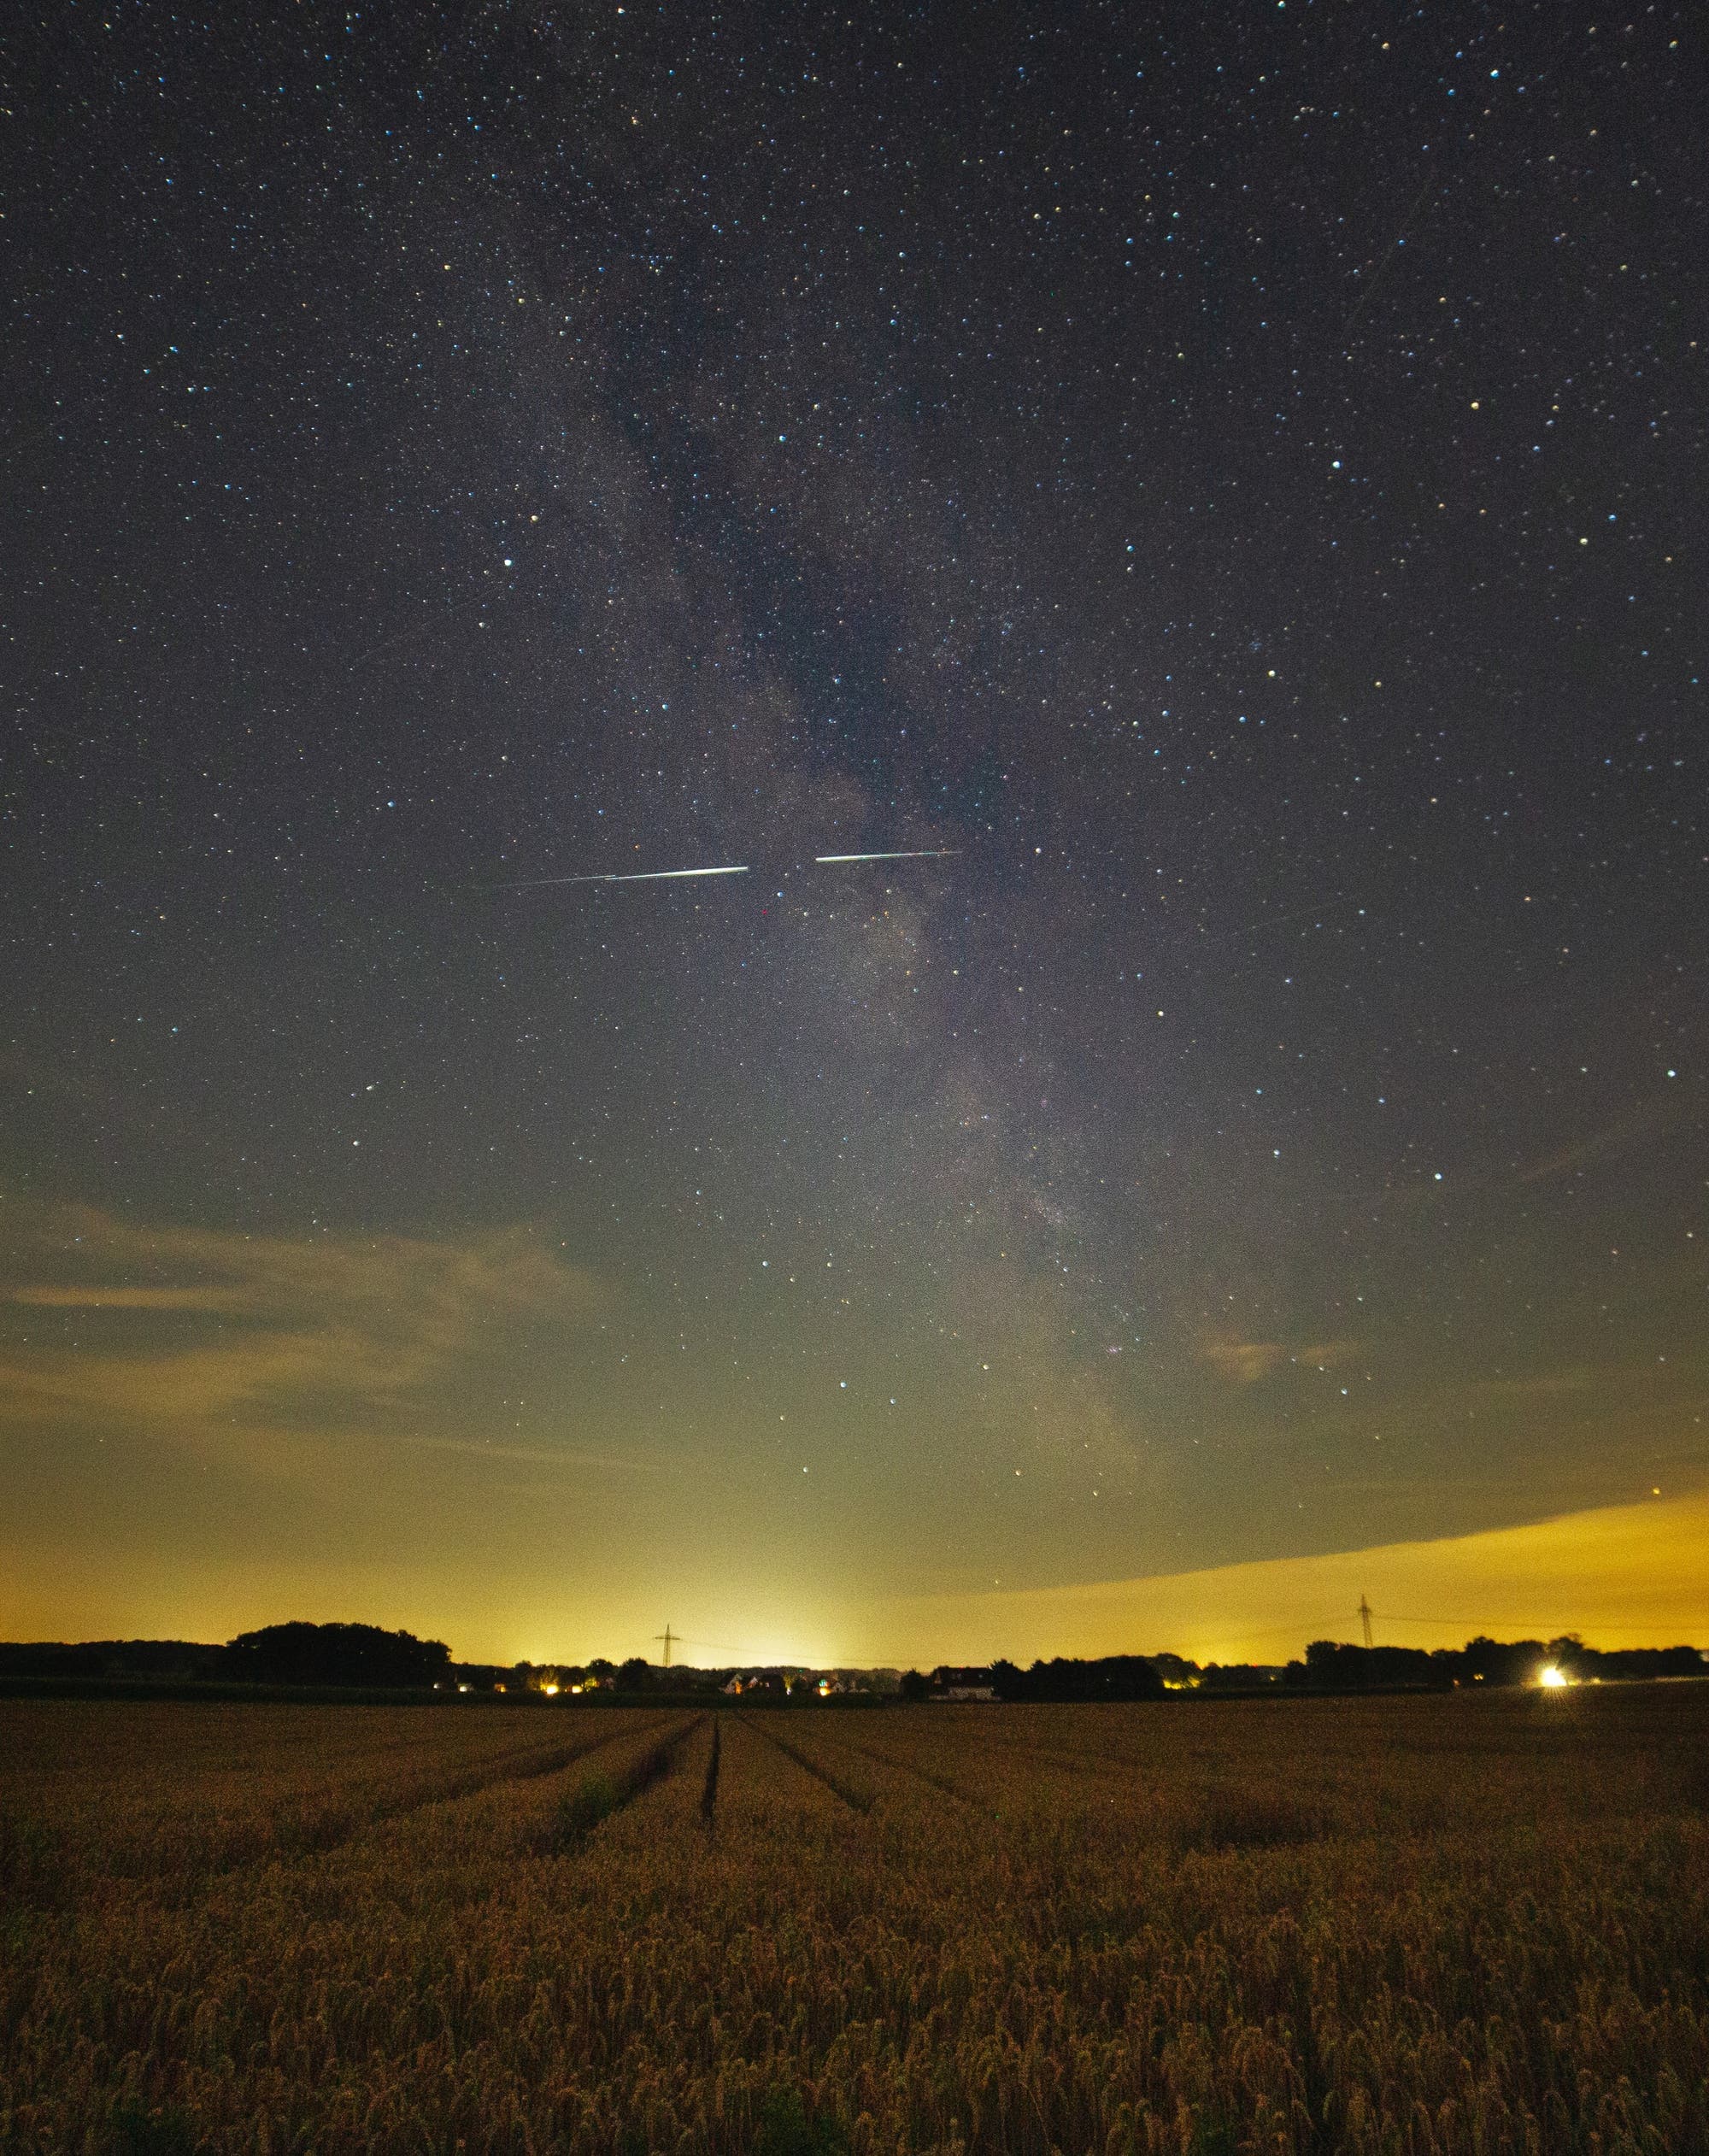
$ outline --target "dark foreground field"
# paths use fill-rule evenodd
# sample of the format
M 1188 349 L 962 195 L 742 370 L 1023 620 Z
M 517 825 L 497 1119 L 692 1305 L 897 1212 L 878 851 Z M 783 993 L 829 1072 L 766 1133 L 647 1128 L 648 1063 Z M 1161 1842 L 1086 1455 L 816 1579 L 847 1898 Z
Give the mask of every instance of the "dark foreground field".
M 1652 2156 L 1709 2150 L 1709 1685 L 1483 1698 L 694 1715 L 38 1702 L 0 1707 L 0 2151 L 418 2155 L 440 2152 L 866 2151 L 1642 2151 Z

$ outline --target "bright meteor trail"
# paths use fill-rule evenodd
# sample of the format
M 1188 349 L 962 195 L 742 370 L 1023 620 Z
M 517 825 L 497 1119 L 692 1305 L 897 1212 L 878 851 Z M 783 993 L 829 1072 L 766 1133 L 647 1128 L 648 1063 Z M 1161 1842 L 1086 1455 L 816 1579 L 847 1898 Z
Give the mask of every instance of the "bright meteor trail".
M 912 859 L 954 857 L 958 849 L 919 849 L 902 851 L 845 854 L 813 856 L 815 864 L 825 865 Z
M 749 865 L 730 865 L 658 872 L 603 872 L 532 879 L 497 884 L 488 887 L 496 890 L 520 890 L 554 885 L 590 884 L 612 884 L 647 880 L 667 880 L 718 876 L 730 876 L 751 872 Z
M 751 873 L 750 865 L 743 864 L 649 872 L 600 872 L 521 880 L 485 886 L 492 890 L 515 890 L 561 885 L 620 884 L 634 881 L 669 880 Z M 916 859 L 954 857 L 959 849 L 942 849 L 813 855 L 813 865 L 843 865 Z

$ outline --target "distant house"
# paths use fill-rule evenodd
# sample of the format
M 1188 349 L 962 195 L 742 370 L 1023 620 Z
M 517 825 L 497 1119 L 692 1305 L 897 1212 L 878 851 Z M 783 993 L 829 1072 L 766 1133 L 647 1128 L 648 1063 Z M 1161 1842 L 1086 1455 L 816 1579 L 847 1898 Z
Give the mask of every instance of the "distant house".
M 751 1695 L 779 1698 L 787 1695 L 788 1685 L 785 1677 L 779 1671 L 768 1670 L 751 1672 L 739 1672 L 732 1676 L 723 1688 L 725 1693 L 735 1696 Z
M 933 1701 L 956 1703 L 994 1701 L 999 1696 L 993 1682 L 993 1672 L 990 1665 L 939 1665 L 932 1671 L 932 1689 L 930 1696 Z

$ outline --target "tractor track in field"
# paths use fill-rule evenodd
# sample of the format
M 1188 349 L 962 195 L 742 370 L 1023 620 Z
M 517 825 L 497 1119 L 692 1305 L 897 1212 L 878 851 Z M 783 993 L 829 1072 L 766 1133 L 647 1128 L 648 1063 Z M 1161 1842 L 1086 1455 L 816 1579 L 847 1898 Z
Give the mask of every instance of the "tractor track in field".
M 841 1742 L 846 1748 L 874 1763 L 897 1771 L 925 1784 L 935 1791 L 989 1816 L 995 1816 L 994 1808 L 972 1795 L 948 1778 L 851 1738 L 841 1737 L 831 1739 L 833 1743 Z
M 721 1723 L 715 1718 L 713 1726 L 713 1740 L 700 1802 L 700 1815 L 703 1824 L 709 1834 L 714 1830 L 720 1766 L 721 1744 Z
M 581 1781 L 561 1799 L 553 1817 L 531 1840 L 528 1853 L 537 1857 L 561 1856 L 577 1852 L 597 1827 L 627 1806 L 672 1771 L 678 1752 L 706 1720 L 704 1713 L 690 1716 L 666 1731 L 619 1774 L 611 1777 L 598 1775 Z
M 846 1806 L 861 1818 L 869 1815 L 875 1800 L 874 1793 L 860 1789 L 839 1779 L 830 1771 L 800 1751 L 785 1738 L 768 1728 L 762 1727 L 757 1718 L 743 1723 L 795 1763 L 803 1771 L 819 1782 Z
M 1084 1779 L 1137 1779 L 1148 1771 L 1148 1763 L 1097 1754 L 1077 1754 L 1060 1747 L 1023 1738 L 1006 1739 L 1005 1750 L 1019 1755 L 1028 1763 L 1036 1762 L 1055 1768 L 1063 1773 Z
M 273 1865 L 291 1869 L 335 1853 L 389 1825 L 441 1803 L 452 1803 L 504 1784 L 544 1779 L 623 1739 L 641 1736 L 667 1718 L 661 1715 L 641 1725 L 596 1734 L 587 1730 L 568 1742 L 516 1748 L 456 1771 L 429 1786 L 419 1782 L 390 1799 L 359 1809 L 333 1796 L 302 1818 L 278 1818 L 270 1831 L 258 1828 L 255 1846 L 231 1852 L 201 1868 L 188 1870 L 170 1862 L 109 1876 L 140 1889 L 176 1888 L 168 1898 L 179 1906 L 212 1894 L 247 1873 L 259 1873 Z
M 360 1818 L 344 1821 L 344 1830 L 281 1857 L 286 1862 L 332 1852 L 369 1833 L 438 1804 L 455 1802 L 505 1783 L 542 1779 L 561 1771 L 624 1737 L 636 1737 L 659 1725 L 656 1721 L 597 1736 L 586 1732 L 575 1742 L 544 1747 L 526 1747 L 459 1772 L 429 1788 L 418 1788 Z

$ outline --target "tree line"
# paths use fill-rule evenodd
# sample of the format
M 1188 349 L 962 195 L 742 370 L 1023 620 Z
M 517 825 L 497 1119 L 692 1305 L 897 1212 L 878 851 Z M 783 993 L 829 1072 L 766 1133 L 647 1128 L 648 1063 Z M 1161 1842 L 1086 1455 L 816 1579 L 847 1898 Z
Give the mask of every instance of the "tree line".
M 1004 1701 L 1134 1701 L 1185 1692 L 1311 1693 L 1534 1685 L 1547 1667 L 1571 1683 L 1709 1676 L 1704 1656 L 1693 1646 L 1599 1650 L 1567 1634 L 1551 1639 L 1501 1642 L 1480 1635 L 1457 1649 L 1364 1647 L 1325 1640 L 1311 1642 L 1303 1658 L 1282 1665 L 1195 1664 L 1172 1654 L 1038 1659 L 1025 1669 L 1006 1659 L 979 1667 L 941 1666 L 931 1672 L 879 1673 L 870 1681 L 880 1690 L 896 1687 L 903 1701 L 991 1698 Z M 455 1665 L 447 1643 L 364 1624 L 286 1622 L 243 1633 L 221 1646 L 167 1641 L 0 1644 L 0 1677 L 281 1687 L 532 1693 L 596 1691 L 620 1695 L 661 1689 L 719 1691 L 730 1671 L 659 1668 L 636 1656 L 617 1665 L 600 1657 L 575 1670 Z M 813 1696 L 819 1680 L 808 1672 L 762 1672 L 741 1688 L 758 1703 Z
M 0 1675 L 68 1679 L 119 1678 L 148 1682 L 389 1689 L 428 1688 L 446 1680 L 451 1666 L 448 1644 L 361 1623 L 286 1622 L 243 1633 L 224 1644 L 165 1641 L 0 1643 Z

